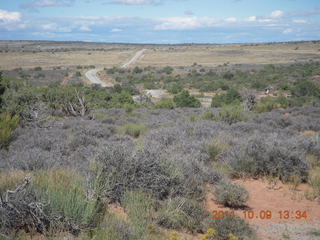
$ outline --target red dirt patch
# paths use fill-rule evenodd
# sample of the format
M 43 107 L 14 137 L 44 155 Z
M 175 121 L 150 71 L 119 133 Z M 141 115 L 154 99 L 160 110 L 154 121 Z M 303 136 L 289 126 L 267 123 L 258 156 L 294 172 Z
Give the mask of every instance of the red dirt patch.
M 312 226 L 320 222 L 320 206 L 319 202 L 311 201 L 307 200 L 304 195 L 305 191 L 310 190 L 310 185 L 302 184 L 295 190 L 291 190 L 290 186 L 279 182 L 275 186 L 271 186 L 266 180 L 258 180 L 249 179 L 245 180 L 238 180 L 234 181 L 245 187 L 248 191 L 250 195 L 250 199 L 247 203 L 247 209 L 239 209 L 234 211 L 235 214 L 244 219 L 250 224 L 255 225 L 257 229 L 258 237 L 261 239 L 282 239 L 281 236 L 265 233 L 269 231 L 270 226 L 295 226 L 295 224 L 301 225 Z M 208 211 L 211 212 L 215 210 L 230 211 L 232 210 L 216 203 L 214 195 L 208 191 L 206 195 L 205 206 Z M 300 219 L 296 219 L 296 211 L 307 212 L 307 219 L 302 218 Z M 263 211 L 267 211 L 271 211 L 272 215 L 271 219 L 262 219 L 259 214 L 263 217 Z M 248 219 L 248 211 L 253 211 L 254 215 L 252 219 Z M 289 219 L 284 219 L 284 211 L 289 211 Z M 281 220 L 279 211 L 282 211 L 282 218 Z M 211 188 L 213 186 L 207 186 Z
M 234 181 L 245 187 L 248 191 L 250 195 L 250 199 L 247 203 L 248 210 L 235 210 L 235 213 L 242 218 L 245 218 L 245 212 L 252 211 L 254 212 L 254 219 L 246 219 L 251 224 L 255 224 L 260 226 L 264 226 L 273 223 L 291 223 L 289 222 L 310 223 L 320 221 L 320 204 L 316 202 L 307 200 L 304 195 L 305 190 L 310 190 L 310 187 L 305 184 L 301 184 L 296 190 L 290 190 L 290 186 L 284 184 L 280 182 L 272 189 L 267 181 L 263 180 L 254 180 L 251 179 L 247 180 L 238 180 Z M 206 196 L 206 209 L 211 212 L 214 210 L 231 210 L 216 203 L 213 193 L 208 192 Z M 259 212 L 268 210 L 272 212 L 272 219 L 261 219 L 259 216 Z M 307 219 L 296 219 L 295 216 L 296 211 L 307 211 Z M 281 219 L 279 211 L 284 211 L 286 210 L 290 211 L 290 215 L 289 219 Z

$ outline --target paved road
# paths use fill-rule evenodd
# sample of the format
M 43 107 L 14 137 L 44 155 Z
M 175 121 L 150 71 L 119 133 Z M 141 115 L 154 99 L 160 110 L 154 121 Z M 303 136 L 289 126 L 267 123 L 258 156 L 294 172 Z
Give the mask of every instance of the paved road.
M 102 81 L 97 75 L 98 72 L 104 70 L 102 69 L 91 69 L 85 73 L 85 75 L 91 83 L 95 84 L 99 84 L 103 87 L 112 87 L 113 85 L 113 83 L 107 83 Z M 128 62 L 124 64 L 121 68 L 125 68 L 129 67 L 129 66 L 137 61 L 143 54 L 146 50 L 147 49 L 143 49 L 139 51 L 128 61 Z

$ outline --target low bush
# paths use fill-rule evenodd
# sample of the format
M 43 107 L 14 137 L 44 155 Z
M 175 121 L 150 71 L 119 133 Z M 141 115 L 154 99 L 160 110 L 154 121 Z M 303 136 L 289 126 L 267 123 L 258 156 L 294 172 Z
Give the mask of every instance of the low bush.
M 226 142 L 221 139 L 215 139 L 210 143 L 206 145 L 206 150 L 208 153 L 210 157 L 209 161 L 214 161 L 214 162 L 218 161 L 219 156 L 222 152 L 226 151 L 229 147 L 229 146 Z
M 140 190 L 136 191 L 129 191 L 125 193 L 122 199 L 122 204 L 126 210 L 128 214 L 130 220 L 135 231 L 140 238 L 143 238 L 146 234 L 150 225 L 151 221 L 152 214 L 155 202 L 150 195 Z
M 12 138 L 14 130 L 18 127 L 19 123 L 19 116 L 15 116 L 11 117 L 10 115 L 6 113 L 2 113 L 1 115 L 0 113 L 0 149 L 8 146 Z
M 213 119 L 217 121 L 222 121 L 230 125 L 235 123 L 248 120 L 248 114 L 244 109 L 242 106 L 224 106 Z
M 222 204 L 227 207 L 231 207 L 233 208 L 240 207 L 244 206 L 247 201 L 249 198 L 249 194 L 247 190 L 239 184 L 231 182 L 232 181 L 223 180 L 214 186 L 214 194 L 218 203 Z
M 307 181 L 308 173 L 310 165 L 306 159 L 305 148 L 302 144 L 302 142 L 293 137 L 288 139 L 288 136 L 283 136 L 275 134 L 265 134 L 260 136 L 253 136 L 248 138 L 245 144 L 231 149 L 224 156 L 224 158 L 231 168 L 233 176 L 240 177 L 244 175 L 255 176 L 271 176 L 276 177 L 283 181 L 289 181 L 291 176 L 294 175 L 299 176 L 302 182 Z
M 206 120 L 210 120 L 214 121 L 216 120 L 216 116 L 215 112 L 211 110 L 207 110 L 202 116 L 202 119 Z
M 145 148 L 136 152 L 133 152 L 133 146 L 127 142 L 117 142 L 112 144 L 108 144 L 105 150 L 100 153 L 97 158 L 98 163 L 98 167 L 92 172 L 93 178 L 97 179 L 101 195 L 109 198 L 115 201 L 120 201 L 124 193 L 129 190 L 143 190 L 148 193 L 152 194 L 158 199 L 163 199 L 180 190 L 181 191 L 181 186 L 187 185 L 189 183 L 184 183 L 179 177 L 172 174 L 173 168 L 168 162 L 163 159 L 160 159 L 158 152 L 151 148 Z
M 225 93 L 217 95 L 215 95 L 212 99 L 211 107 L 221 107 L 225 105 L 234 104 L 241 102 L 242 98 L 240 94 L 237 90 L 231 88 Z
M 163 68 L 162 68 L 161 72 L 165 73 L 169 75 L 173 72 L 174 69 L 172 67 L 168 66 L 167 66 Z
M 184 198 L 176 198 L 167 200 L 159 210 L 158 215 L 156 220 L 159 225 L 164 227 L 178 230 L 185 229 L 190 230 L 188 231 L 194 232 L 198 230 L 202 230 L 202 222 L 204 218 L 208 217 L 208 214 L 198 202 Z
M 292 95 L 299 97 L 304 96 L 309 96 L 320 97 L 320 88 L 312 82 L 303 80 L 304 81 L 297 81 L 295 85 L 291 90 Z
M 54 170 L 50 171 L 38 172 L 33 173 L 31 177 L 26 177 L 19 184 L 6 180 L 7 189 L 3 189 L 3 184 L 0 197 L 0 233 L 8 235 L 19 230 L 23 230 L 27 232 L 36 232 L 44 234 L 57 233 L 55 232 L 67 231 L 77 235 L 83 229 L 90 227 L 94 227 L 97 223 L 99 218 L 99 213 L 103 211 L 102 206 L 99 201 L 87 199 L 84 179 L 76 173 L 63 170 Z M 14 173 L 9 175 L 9 179 L 14 179 L 21 180 L 21 173 Z
M 175 104 L 173 100 L 171 99 L 164 99 L 162 100 L 161 100 L 158 102 L 154 104 L 153 108 L 156 109 L 173 109 L 175 108 Z
M 286 108 L 289 106 L 290 102 L 287 98 L 283 96 L 280 96 L 275 98 L 273 97 L 266 97 L 262 98 L 260 102 L 254 106 L 254 111 L 260 113 L 266 112 L 270 112 L 275 109 L 280 108 Z
M 308 181 L 310 185 L 311 185 L 313 189 L 313 193 L 315 197 L 319 197 L 320 195 L 320 167 L 318 167 L 310 171 L 309 175 L 309 179 Z
M 102 206 L 96 199 L 87 199 L 86 184 L 85 179 L 74 171 L 64 170 L 53 170 L 51 171 L 45 171 L 37 173 L 34 177 L 34 187 L 37 194 L 37 198 L 43 202 L 49 203 L 46 208 L 48 212 L 52 212 L 57 214 L 61 214 L 65 219 L 65 221 L 75 224 L 79 228 L 86 227 L 95 225 L 98 215 L 102 210 Z
M 120 127 L 120 132 L 124 133 L 132 137 L 137 138 L 144 133 L 147 129 L 147 127 L 145 125 L 137 123 L 128 123 Z
M 211 220 L 207 223 L 208 227 L 216 230 L 215 233 L 215 240 L 230 240 L 230 234 L 231 234 L 236 237 L 240 240 L 255 240 L 256 238 L 255 232 L 246 221 L 235 215 L 230 214 L 226 216 L 225 215 L 224 219 L 217 219 Z
M 136 233 L 132 225 L 128 223 L 124 220 L 116 216 L 109 213 L 107 213 L 102 223 L 93 231 L 92 232 L 92 238 L 96 240 L 141 240 L 141 239 Z
M 183 91 L 175 96 L 173 100 L 177 107 L 188 107 L 197 108 L 201 106 L 201 105 L 200 101 L 193 96 L 190 95 L 189 92 L 184 90 L 185 91 Z

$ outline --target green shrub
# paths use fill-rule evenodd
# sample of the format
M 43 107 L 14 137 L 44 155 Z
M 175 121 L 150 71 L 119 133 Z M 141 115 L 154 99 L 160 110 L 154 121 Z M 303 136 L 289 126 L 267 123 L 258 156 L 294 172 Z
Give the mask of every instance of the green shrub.
M 154 207 L 155 202 L 150 195 L 140 190 L 140 191 L 126 191 L 122 199 L 122 204 L 125 208 L 128 213 L 128 215 L 133 226 L 135 231 L 141 239 L 145 234 L 146 234 L 150 225 L 151 221 L 152 214 Z
M 144 133 L 147 129 L 147 128 L 144 124 L 134 123 L 128 123 L 120 127 L 120 132 L 122 132 L 126 134 L 131 136 L 132 137 L 137 138 Z
M 135 68 L 134 66 L 133 73 L 139 74 L 137 73 L 142 73 L 143 71 L 143 69 L 138 67 L 137 65 Z
M 131 114 L 132 113 L 136 106 L 133 104 L 124 104 L 124 106 L 123 106 L 127 114 Z
M 240 94 L 237 90 L 231 88 L 225 93 L 217 95 L 215 95 L 212 99 L 211 107 L 222 107 L 223 105 L 236 104 L 240 102 L 241 102 L 242 98 Z
M 201 105 L 200 101 L 193 96 L 190 95 L 189 92 L 184 90 L 185 91 L 183 91 L 174 97 L 173 101 L 174 101 L 177 107 L 190 107 L 197 108 L 201 106 Z
M 132 225 L 128 223 L 122 219 L 116 216 L 109 213 L 107 213 L 105 217 L 103 222 L 92 232 L 92 239 L 99 240 L 141 240 L 135 232 Z
M 173 94 L 177 94 L 183 90 L 183 85 L 175 82 L 172 84 L 171 84 L 167 87 L 166 88 L 168 91 L 169 92 Z
M 297 83 L 295 85 L 291 90 L 292 95 L 299 97 L 304 96 L 309 96 L 320 97 L 320 88 L 313 83 L 314 82 L 307 81 L 303 80 L 305 81 L 300 81 Z
M 43 69 L 39 66 L 37 67 L 36 68 L 35 66 L 34 71 L 41 71 Z
M 261 98 L 260 102 L 254 106 L 254 111 L 259 112 L 257 113 L 270 112 L 275 109 L 280 108 L 285 108 L 289 107 L 290 102 L 289 101 L 285 96 L 280 96 L 275 98 L 273 97 L 267 96 L 269 97 L 265 97 Z
M 206 150 L 210 157 L 210 161 L 217 161 L 219 157 L 219 156 L 222 152 L 227 150 L 229 147 L 229 145 L 223 141 L 219 139 L 215 139 L 215 140 L 208 144 L 207 143 Z
M 13 131 L 18 127 L 19 123 L 19 116 L 15 116 L 11 117 L 10 115 L 6 113 L 2 113 L 1 115 L 0 113 L 0 148 L 7 147 L 11 140 L 12 139 Z
M 163 72 L 169 75 L 173 72 L 174 69 L 172 68 L 173 67 L 167 66 L 165 67 L 160 71 Z
M 156 89 L 157 87 L 155 83 L 153 82 L 147 82 L 143 83 L 144 88 L 147 89 Z
M 214 120 L 218 121 L 222 121 L 230 125 L 235 123 L 248 120 L 248 112 L 247 114 L 242 106 L 224 106 L 215 117 Z
M 177 197 L 177 198 L 167 200 L 158 212 L 158 215 L 156 220 L 159 225 L 168 228 L 179 230 L 185 228 L 192 232 L 199 230 L 202 230 L 202 220 L 208 216 L 208 214 L 198 202 L 184 198 Z
M 256 238 L 255 231 L 251 228 L 249 224 L 239 217 L 235 215 L 230 214 L 226 216 L 225 215 L 224 219 L 218 219 L 210 220 L 208 224 L 208 228 L 212 228 L 216 230 L 215 235 L 215 239 L 218 240 L 230 240 L 230 234 L 234 235 L 235 236 L 241 240 L 255 240 Z
M 95 223 L 99 214 L 102 210 L 100 202 L 94 199 L 87 199 L 86 183 L 84 178 L 75 172 L 68 170 L 53 170 L 49 171 L 45 171 L 35 174 L 33 183 L 39 199 L 50 204 L 46 206 L 46 211 L 61 214 L 66 220 L 81 226 L 89 226 Z
M 216 120 L 216 116 L 215 112 L 211 110 L 207 110 L 202 116 L 202 119 L 206 120 L 210 120 L 214 121 Z
M 171 99 L 163 99 L 158 102 L 154 104 L 153 108 L 156 109 L 173 109 L 175 108 L 175 104 L 173 100 Z
M 127 92 L 123 91 L 120 93 L 115 93 L 111 95 L 111 99 L 108 102 L 108 107 L 115 108 L 120 108 L 124 106 L 126 104 L 134 104 L 134 100 L 133 100 L 131 95 Z
M 224 180 L 226 181 L 221 181 L 216 185 L 214 187 L 214 194 L 218 203 L 222 204 L 227 207 L 240 207 L 244 206 L 246 202 L 249 198 L 249 194 L 247 190 L 239 184 L 228 181 Z
M 314 195 L 316 197 L 320 196 L 320 167 L 317 167 L 309 172 L 309 179 L 308 181 L 311 186 L 312 186 Z

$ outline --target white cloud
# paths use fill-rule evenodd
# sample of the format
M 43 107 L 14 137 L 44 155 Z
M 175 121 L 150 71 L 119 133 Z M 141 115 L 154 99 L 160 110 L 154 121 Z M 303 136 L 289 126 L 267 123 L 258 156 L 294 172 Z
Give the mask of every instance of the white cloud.
M 92 31 L 90 27 L 85 25 L 81 25 L 83 26 L 80 26 L 79 30 L 84 31 L 88 31 L 86 32 L 91 31 Z
M 257 21 L 257 17 L 255 16 L 251 16 L 247 18 L 246 21 L 253 22 Z
M 57 28 L 57 24 L 53 23 L 48 23 L 50 24 L 45 24 L 41 25 L 41 27 L 43 30 L 52 31 L 56 30 Z
M 115 4 L 132 5 L 153 5 L 156 3 L 152 0 L 116 0 L 109 2 Z
M 307 23 L 307 21 L 302 19 L 297 19 L 293 20 L 293 23 L 297 23 L 302 24 Z
M 202 25 L 197 17 L 172 17 L 172 18 L 168 18 L 162 19 L 162 23 L 154 27 L 155 30 L 182 30 L 193 29 L 201 27 Z
M 284 13 L 282 13 L 284 12 L 280 10 L 276 10 L 270 13 L 270 15 L 271 18 L 278 18 L 282 17 Z
M 117 32 L 122 32 L 123 30 L 118 28 L 114 28 L 110 31 L 114 33 Z
M 38 8 L 49 7 L 68 7 L 72 5 L 72 3 L 76 0 L 36 0 L 29 3 L 28 3 L 20 5 L 20 7 L 24 9 L 28 9 L 32 11 L 37 11 Z
M 226 22 L 231 23 L 237 22 L 237 19 L 234 17 L 230 17 L 223 20 Z
M 21 13 L 17 12 L 10 12 L 5 10 L 1 10 L 0 8 L 0 23 L 3 22 L 7 23 L 14 22 L 19 22 L 21 19 Z
M 266 23 L 274 21 L 273 20 L 269 18 L 265 18 L 261 19 L 258 19 L 258 22 L 262 23 Z
M 282 33 L 284 34 L 288 34 L 293 32 L 293 29 L 289 28 L 285 29 Z

